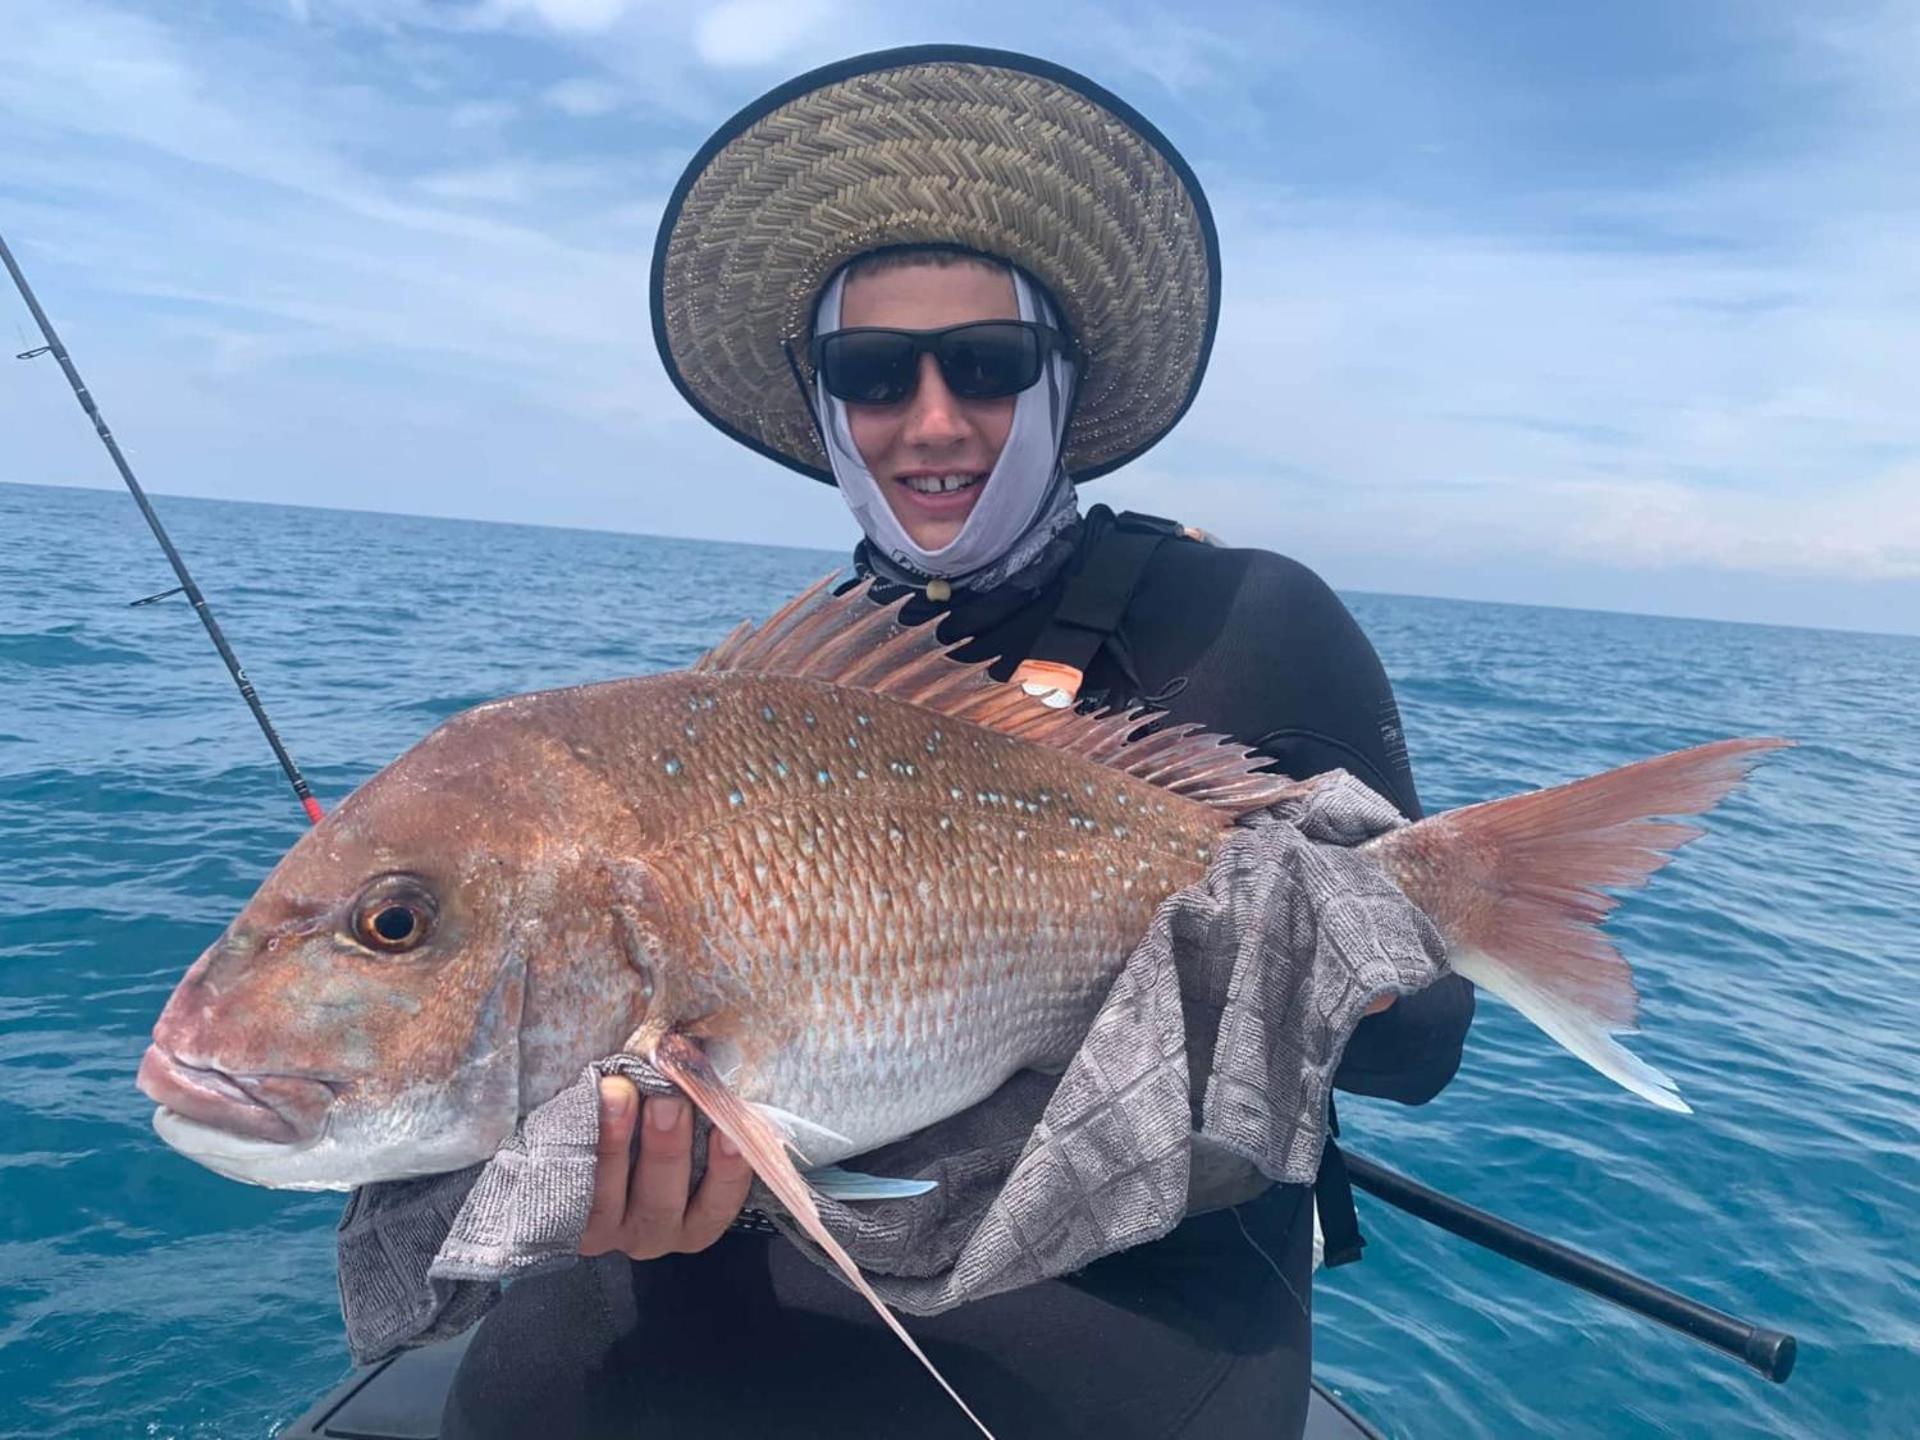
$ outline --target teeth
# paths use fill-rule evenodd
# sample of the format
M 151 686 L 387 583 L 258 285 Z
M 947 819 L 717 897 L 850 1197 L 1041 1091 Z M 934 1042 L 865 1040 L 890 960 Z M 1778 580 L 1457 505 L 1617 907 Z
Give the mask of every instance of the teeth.
M 956 491 L 977 483 L 985 477 L 978 474 L 956 474 L 943 476 L 930 476 L 920 475 L 903 477 L 908 487 L 919 493 L 930 494 Z

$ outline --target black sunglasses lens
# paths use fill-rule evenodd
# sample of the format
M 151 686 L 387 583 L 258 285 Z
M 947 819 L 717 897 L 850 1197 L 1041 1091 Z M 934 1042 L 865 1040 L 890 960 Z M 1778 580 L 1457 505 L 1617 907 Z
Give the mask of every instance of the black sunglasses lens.
M 1042 360 L 1040 341 L 1033 331 L 1021 325 L 986 322 L 951 330 L 937 342 L 936 353 L 944 380 L 955 396 L 974 399 L 996 398 L 1016 393 L 1034 384 L 1040 376 Z
M 819 351 L 820 375 L 829 393 L 846 402 L 870 404 L 893 404 L 907 397 L 916 383 L 917 356 L 911 336 L 881 332 L 850 332 L 824 336 Z
M 990 321 L 961 326 L 941 334 L 929 343 L 947 386 L 960 399 L 1000 398 L 1027 389 L 1039 379 L 1045 359 L 1041 339 L 1034 329 L 1021 324 Z M 918 383 L 920 338 L 910 333 L 881 330 L 855 330 L 828 334 L 820 340 L 817 353 L 821 378 L 829 393 L 846 402 L 876 405 L 897 404 L 913 393 Z

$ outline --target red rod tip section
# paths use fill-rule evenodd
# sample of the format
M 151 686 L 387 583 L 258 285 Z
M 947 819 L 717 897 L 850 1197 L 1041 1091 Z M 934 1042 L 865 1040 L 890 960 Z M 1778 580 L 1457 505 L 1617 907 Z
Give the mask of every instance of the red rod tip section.
M 302 797 L 302 804 L 311 823 L 318 824 L 322 820 L 324 813 L 320 804 L 316 799 L 310 796 Z

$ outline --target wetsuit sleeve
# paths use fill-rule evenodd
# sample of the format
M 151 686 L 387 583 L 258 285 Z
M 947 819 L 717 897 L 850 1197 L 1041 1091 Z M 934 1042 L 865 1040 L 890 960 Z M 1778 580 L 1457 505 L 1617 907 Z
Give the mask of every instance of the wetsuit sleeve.
M 1272 686 L 1269 715 L 1285 716 L 1284 723 L 1257 736 L 1256 747 L 1278 760 L 1285 771 L 1299 779 L 1337 768 L 1348 770 L 1414 820 L 1423 815 L 1402 736 L 1398 709 L 1384 667 L 1360 626 L 1329 586 L 1309 569 L 1283 557 L 1262 554 L 1244 580 L 1238 614 L 1258 618 L 1266 656 L 1252 671 Z M 1435 1097 L 1456 1073 L 1474 1010 L 1474 987 L 1459 976 L 1449 976 L 1359 1023 L 1336 1074 L 1335 1086 L 1349 1092 L 1417 1105 Z

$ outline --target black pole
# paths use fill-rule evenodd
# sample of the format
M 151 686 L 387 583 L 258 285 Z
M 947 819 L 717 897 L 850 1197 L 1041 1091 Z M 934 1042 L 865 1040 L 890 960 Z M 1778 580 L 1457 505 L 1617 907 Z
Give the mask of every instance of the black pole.
M 322 818 L 321 808 L 284 745 L 206 601 L 139 484 L 99 410 L 1 235 L 0 256 L 47 342 L 47 350 L 55 357 L 179 580 L 181 591 L 187 596 L 247 704 L 311 822 L 316 823 Z
M 1481 1246 L 1692 1337 L 1739 1360 L 1773 1382 L 1784 1382 L 1793 1370 L 1798 1346 L 1794 1336 L 1746 1322 L 1468 1205 L 1345 1149 L 1344 1155 L 1353 1184 L 1393 1206 Z

